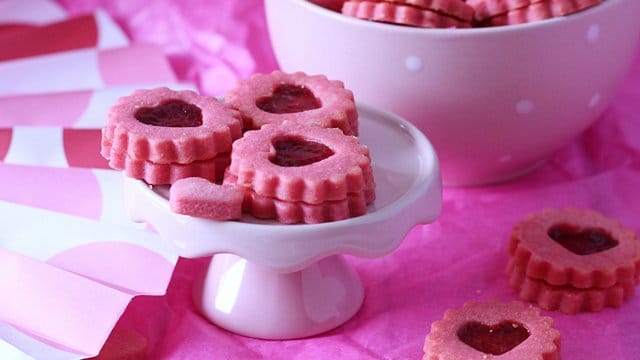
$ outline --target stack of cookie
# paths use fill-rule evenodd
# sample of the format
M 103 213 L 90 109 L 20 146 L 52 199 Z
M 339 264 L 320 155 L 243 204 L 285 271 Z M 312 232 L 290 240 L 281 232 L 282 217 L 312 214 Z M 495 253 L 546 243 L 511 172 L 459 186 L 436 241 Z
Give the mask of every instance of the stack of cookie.
M 351 1 L 344 1 L 341 10 L 344 15 L 356 17 L 361 19 L 407 26 L 426 28 L 468 28 L 472 26 L 474 9 L 462 0 L 353 0 Z
M 364 214 L 368 205 L 375 200 L 375 186 L 368 148 L 360 143 L 356 137 L 343 134 L 338 128 L 324 128 L 313 125 L 286 122 L 282 124 L 266 124 L 259 130 L 247 131 L 244 136 L 233 144 L 230 165 L 224 179 L 224 184 L 238 186 L 244 193 L 243 210 L 258 218 L 267 219 L 274 219 L 282 223 L 316 223 L 339 220 Z
M 137 90 L 132 95 L 120 98 L 110 111 L 108 125 L 103 129 L 101 153 L 108 161 L 112 168 L 124 171 L 127 176 L 143 180 L 152 185 L 171 184 L 180 179 L 188 177 L 200 177 L 213 181 L 220 180 L 230 161 L 231 144 L 242 135 L 242 123 L 239 113 L 214 98 L 199 95 L 192 91 L 174 91 L 167 88 L 157 88 L 149 90 Z
M 608 218 L 594 211 L 569 208 L 562 210 L 548 210 L 529 216 L 515 226 L 510 239 L 509 248 L 510 258 L 507 271 L 510 278 L 510 284 L 524 300 L 536 302 L 545 310 L 559 310 L 565 313 L 576 313 L 582 311 L 599 311 L 605 307 L 618 307 L 626 300 L 635 294 L 635 288 L 640 281 L 640 243 L 633 231 L 622 227 L 616 220 Z
M 527 23 L 556 17 L 569 15 L 602 3 L 603 0 L 467 0 L 467 3 L 475 10 L 475 22 L 481 26 L 497 26 Z

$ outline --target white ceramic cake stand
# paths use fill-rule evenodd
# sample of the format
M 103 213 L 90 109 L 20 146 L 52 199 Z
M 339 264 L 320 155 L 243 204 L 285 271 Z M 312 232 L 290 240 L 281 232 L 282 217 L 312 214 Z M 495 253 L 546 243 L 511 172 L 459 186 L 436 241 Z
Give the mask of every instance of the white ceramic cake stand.
M 357 274 L 340 254 L 373 258 L 388 254 L 398 247 L 408 231 L 416 225 L 429 223 L 436 219 L 441 209 L 441 185 L 438 161 L 434 150 L 422 133 L 409 123 L 395 116 L 363 105 L 359 105 L 360 141 L 369 146 L 373 163 L 377 197 L 365 215 L 341 221 L 318 224 L 283 225 L 273 221 L 262 221 L 246 215 L 241 221 L 215 221 L 175 214 L 169 208 L 167 187 L 150 187 L 140 180 L 125 178 L 124 188 L 126 209 L 132 220 L 146 222 L 155 228 L 162 238 L 172 244 L 180 256 L 191 258 L 214 255 L 207 270 L 194 286 L 194 300 L 202 314 L 214 323 L 233 332 L 247 336 L 268 339 L 286 339 L 312 336 L 337 327 L 353 316 L 361 306 L 364 296 L 363 286 Z

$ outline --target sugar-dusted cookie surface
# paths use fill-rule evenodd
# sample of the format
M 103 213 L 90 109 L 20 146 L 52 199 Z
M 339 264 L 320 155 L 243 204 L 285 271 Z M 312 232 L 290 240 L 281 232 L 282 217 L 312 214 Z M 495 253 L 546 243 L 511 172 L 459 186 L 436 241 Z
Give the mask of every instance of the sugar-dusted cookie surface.
M 330 201 L 345 200 L 349 194 L 355 194 L 366 190 L 368 194 L 367 202 L 371 202 L 375 197 L 375 185 L 369 152 L 368 148 L 360 143 L 357 137 L 345 135 L 338 129 L 288 122 L 280 125 L 266 124 L 259 130 L 249 131 L 240 139 L 234 142 L 231 154 L 231 163 L 228 170 L 229 176 L 225 176 L 225 184 L 234 181 L 236 185 L 251 190 L 261 196 L 292 202 L 301 201 L 312 205 Z
M 171 186 L 169 196 L 170 207 L 173 212 L 186 215 L 214 220 L 236 220 L 241 218 L 242 210 L 243 192 L 233 186 L 229 186 L 219 185 L 202 178 L 196 177 L 179 179 Z
M 553 327 L 553 320 L 549 317 L 541 316 L 538 309 L 516 301 L 505 303 L 495 300 L 486 302 L 478 302 L 472 301 L 464 304 L 462 308 L 446 310 L 443 319 L 433 322 L 429 333 L 426 337 L 424 345 L 424 360 L 490 359 L 495 358 L 515 360 L 530 360 L 534 359 L 547 360 L 560 359 L 560 332 Z
M 615 284 L 635 281 L 640 270 L 640 244 L 634 231 L 624 228 L 618 221 L 591 210 L 568 208 L 566 209 L 550 209 L 531 214 L 515 225 L 510 238 L 508 249 L 515 265 L 526 270 L 526 275 L 532 278 L 543 280 L 552 285 L 570 285 L 577 288 L 605 288 Z
M 568 285 L 551 285 L 544 281 L 526 276 L 525 269 L 516 266 L 514 262 L 510 261 L 508 266 L 509 284 L 517 293 L 521 299 L 535 303 L 543 309 L 553 311 L 557 310 L 567 314 L 575 314 L 579 312 L 597 312 L 602 310 L 606 307 L 619 307 L 627 300 L 635 295 L 638 280 L 627 282 L 618 283 L 605 288 L 578 288 Z
M 130 95 L 120 98 L 110 110 L 106 127 L 102 131 L 101 155 L 109 160 L 113 154 L 125 154 L 133 160 L 142 160 L 159 164 L 169 164 L 173 163 L 186 164 L 196 161 L 213 159 L 217 154 L 230 152 L 232 142 L 242 136 L 242 126 L 240 114 L 215 98 L 202 96 L 190 90 L 176 91 L 164 87 L 146 90 L 137 90 Z
M 225 101 L 234 108 L 241 112 L 245 130 L 258 129 L 266 124 L 280 124 L 286 121 L 307 124 L 311 124 L 327 128 L 338 128 L 348 135 L 358 135 L 358 116 L 353 94 L 350 90 L 346 89 L 341 81 L 327 79 L 325 75 L 308 75 L 302 72 L 288 73 L 280 71 L 275 71 L 268 74 L 254 74 L 251 78 L 239 81 L 234 89 L 227 94 Z

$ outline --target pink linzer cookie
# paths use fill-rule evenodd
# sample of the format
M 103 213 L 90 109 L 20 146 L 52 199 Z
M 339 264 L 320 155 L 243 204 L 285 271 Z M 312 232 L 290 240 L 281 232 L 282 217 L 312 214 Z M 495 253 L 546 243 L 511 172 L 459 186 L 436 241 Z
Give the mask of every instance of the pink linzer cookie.
M 467 23 L 472 23 L 474 16 L 474 9 L 463 0 L 370 0 L 368 1 L 394 3 L 400 5 L 411 6 L 418 9 L 430 11 L 457 19 Z
M 400 4 L 395 2 L 381 1 L 368 1 L 359 0 L 355 1 L 346 1 L 343 6 L 342 11 L 344 15 L 355 17 L 360 19 L 393 24 L 425 28 L 468 28 L 472 26 L 469 22 L 460 20 L 451 16 L 424 9 L 411 5 Z
M 496 26 L 513 25 L 534 22 L 557 17 L 565 16 L 579 12 L 600 4 L 604 0 L 545 0 L 537 1 L 533 0 L 530 5 L 511 10 L 503 14 L 487 18 L 481 22 L 485 25 Z
M 197 217 L 215 220 L 236 220 L 241 218 L 242 210 L 243 192 L 234 186 L 225 186 L 216 184 L 202 178 L 196 177 L 191 177 L 178 180 L 171 186 L 169 200 L 171 210 L 176 213 Z
M 369 203 L 375 198 L 375 185 L 368 148 L 360 143 L 357 137 L 342 134 L 341 130 L 289 122 L 279 125 L 268 124 L 257 130 L 245 132 L 244 137 L 234 142 L 231 157 L 231 163 L 228 169 L 229 176 L 225 176 L 225 183 L 234 180 L 237 185 L 252 191 L 261 196 L 292 202 L 302 201 L 308 204 L 318 204 L 328 201 L 337 201 L 346 199 L 349 194 L 356 194 L 366 190 L 369 191 Z
M 490 18 L 508 13 L 509 11 L 523 8 L 535 3 L 540 2 L 545 0 L 467 0 L 466 2 L 474 11 L 474 17 L 477 22 L 483 22 Z
M 101 154 L 108 159 L 114 154 L 127 154 L 128 158 L 160 164 L 186 164 L 196 161 L 213 159 L 218 153 L 230 153 L 231 143 L 242 135 L 242 126 L 240 114 L 214 98 L 202 96 L 192 91 L 175 91 L 164 87 L 148 90 L 136 90 L 132 95 L 120 98 L 110 110 L 107 124 L 103 131 Z
M 627 300 L 635 295 L 635 289 L 638 283 L 638 279 L 632 282 L 618 283 L 606 288 L 586 288 L 581 289 L 566 285 L 558 286 L 549 284 L 542 280 L 530 278 L 526 274 L 525 269 L 516 266 L 514 262 L 510 260 L 507 271 L 509 278 L 509 283 L 523 300 L 537 303 L 543 309 L 552 311 L 557 310 L 569 314 L 573 314 L 586 311 L 593 312 L 597 312 L 606 307 L 619 307 Z
M 340 12 L 345 1 L 346 0 L 310 0 L 308 1 L 317 5 L 336 12 Z
M 229 92 L 225 98 L 226 102 L 242 114 L 245 130 L 258 129 L 266 124 L 280 124 L 286 121 L 307 124 L 311 124 L 327 128 L 338 128 L 348 135 L 358 135 L 358 116 L 352 91 L 344 89 L 344 84 L 340 81 L 327 79 L 325 75 L 308 75 L 302 72 L 290 73 L 275 71 L 269 74 L 255 74 L 251 78 L 239 81 L 236 87 Z
M 220 154 L 216 157 L 208 160 L 197 161 L 187 164 L 158 164 L 142 160 L 135 160 L 123 155 L 114 155 L 109 160 L 109 165 L 115 169 L 122 169 L 125 175 L 129 177 L 142 180 L 151 185 L 165 185 L 172 184 L 178 180 L 189 177 L 200 177 L 213 182 L 218 181 L 222 179 L 225 171 L 230 162 L 230 158 L 229 154 Z
M 515 225 L 511 235 L 508 250 L 515 266 L 525 269 L 527 277 L 542 280 L 551 285 L 567 285 L 577 288 L 606 288 L 618 283 L 627 283 L 635 281 L 640 271 L 640 244 L 634 231 L 622 227 L 619 222 L 594 211 L 569 208 L 561 210 L 551 209 L 530 215 L 522 221 Z
M 363 191 L 357 194 L 348 194 L 345 200 L 325 201 L 318 204 L 309 204 L 299 201 L 295 202 L 287 201 L 261 196 L 250 190 L 246 190 L 243 203 L 243 210 L 259 219 L 274 219 L 284 224 L 303 223 L 311 224 L 342 220 L 353 217 L 357 217 L 366 213 L 367 202 Z
M 529 360 L 535 359 L 546 360 L 555 360 L 560 358 L 560 334 L 553 326 L 553 321 L 550 317 L 540 316 L 538 309 L 516 301 L 505 303 L 493 300 L 486 302 L 469 302 L 459 309 L 450 309 L 445 312 L 443 319 L 432 323 L 430 332 L 426 337 L 424 347 L 424 360 L 492 359 Z

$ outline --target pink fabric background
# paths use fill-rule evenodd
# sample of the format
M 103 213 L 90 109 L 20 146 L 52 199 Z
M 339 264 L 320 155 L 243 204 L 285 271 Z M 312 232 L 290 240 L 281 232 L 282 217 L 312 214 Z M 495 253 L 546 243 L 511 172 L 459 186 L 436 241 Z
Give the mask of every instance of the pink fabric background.
M 414 229 L 396 252 L 386 257 L 372 260 L 351 258 L 365 283 L 366 299 L 360 312 L 345 325 L 328 333 L 308 339 L 285 341 L 264 341 L 237 336 L 210 324 L 196 313 L 192 304 L 190 287 L 195 274 L 206 266 L 206 260 L 180 259 L 166 297 L 137 297 L 129 306 L 119 325 L 135 329 L 148 338 L 150 358 L 193 359 L 207 358 L 216 359 L 421 359 L 423 341 L 431 322 L 441 318 L 445 309 L 459 306 L 471 299 L 516 299 L 514 292 L 508 287 L 504 269 L 507 260 L 505 244 L 512 225 L 527 213 L 549 207 L 575 206 L 593 208 L 619 220 L 629 228 L 640 231 L 640 110 L 640 60 L 639 56 L 624 86 L 612 105 L 596 124 L 534 172 L 518 180 L 498 186 L 467 189 L 445 189 L 443 214 L 435 224 Z M 240 78 L 277 68 L 264 24 L 262 0 L 225 1 L 203 0 L 178 1 L 106 0 L 60 1 L 74 15 L 102 6 L 120 23 L 135 42 L 154 42 L 162 45 L 180 79 L 196 81 L 204 93 L 222 95 Z M 570 316 L 555 312 L 543 312 L 554 318 L 562 336 L 562 358 L 567 359 L 637 359 L 640 352 L 640 296 L 636 296 L 620 308 Z

